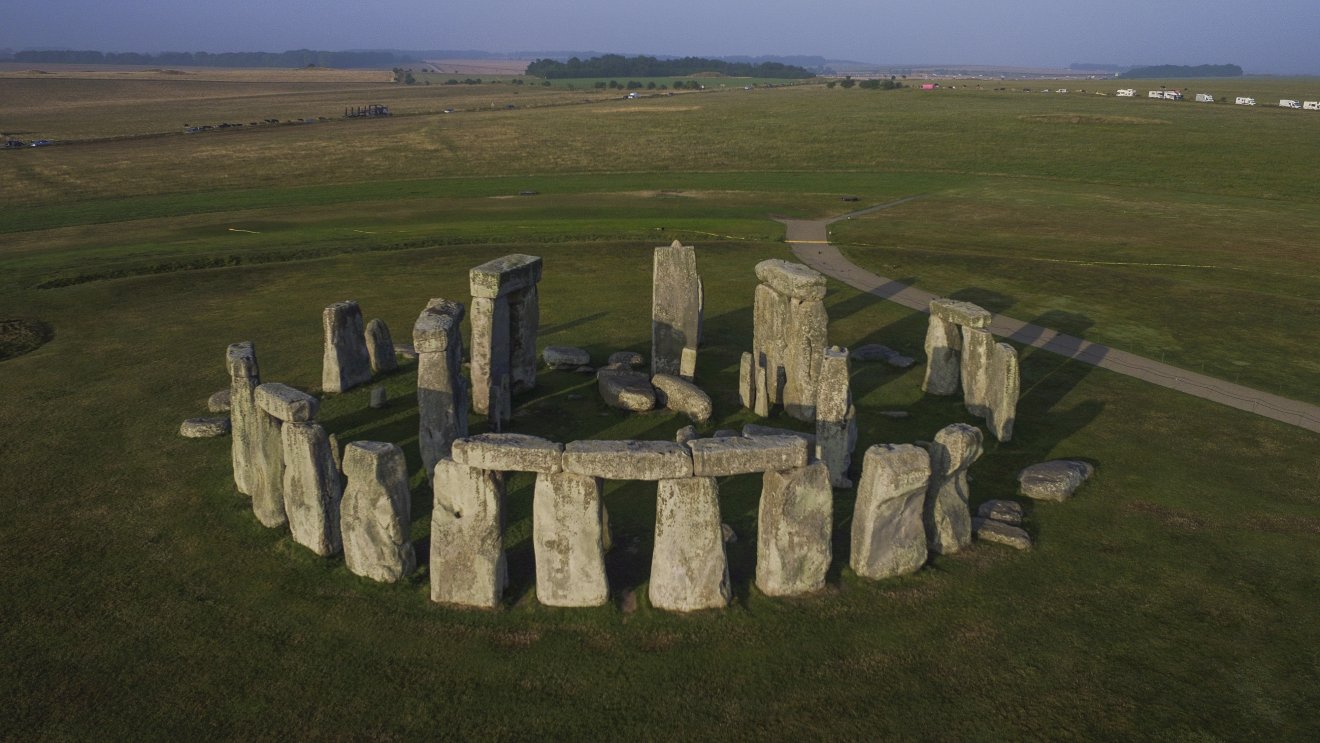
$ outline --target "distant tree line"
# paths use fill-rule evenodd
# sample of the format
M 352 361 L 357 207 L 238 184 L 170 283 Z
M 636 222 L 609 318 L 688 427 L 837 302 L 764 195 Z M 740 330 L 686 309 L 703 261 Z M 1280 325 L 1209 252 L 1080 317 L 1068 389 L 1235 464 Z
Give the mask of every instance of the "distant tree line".
M 302 49 L 280 52 L 231 52 L 219 53 L 197 52 L 164 52 L 156 54 L 66 50 L 52 51 L 21 51 L 14 54 L 13 61 L 27 63 L 47 63 L 221 67 L 305 67 L 310 66 L 344 68 L 390 68 L 398 63 L 417 61 L 391 52 L 334 52 Z
M 1218 77 L 1239 77 L 1244 75 L 1242 68 L 1236 64 L 1208 65 L 1193 66 L 1175 65 L 1164 65 L 1135 67 L 1119 75 L 1120 78 L 1146 79 L 1157 78 L 1195 78 Z
M 662 60 L 647 56 L 628 57 L 608 54 L 584 60 L 573 57 L 564 62 L 548 59 L 539 59 L 529 65 L 525 74 L 551 79 L 606 77 L 658 77 L 681 76 L 704 72 L 711 72 L 736 77 L 785 78 L 799 79 L 815 77 L 814 73 L 801 67 L 774 62 L 764 62 L 757 64 L 690 57 L 668 60 Z

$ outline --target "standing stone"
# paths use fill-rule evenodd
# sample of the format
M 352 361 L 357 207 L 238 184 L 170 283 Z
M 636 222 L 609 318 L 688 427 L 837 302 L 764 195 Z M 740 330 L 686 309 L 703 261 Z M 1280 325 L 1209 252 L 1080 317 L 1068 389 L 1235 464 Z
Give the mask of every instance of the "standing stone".
M 539 326 L 539 294 L 536 284 L 526 289 L 509 295 L 509 337 L 510 369 L 509 380 L 510 392 L 515 393 L 532 389 L 536 385 L 537 362 L 537 353 L 536 349 Z
M 539 324 L 539 297 L 536 286 L 541 277 L 542 262 L 539 257 L 513 253 L 470 269 L 472 347 L 471 370 L 473 411 L 487 415 L 496 429 L 511 416 L 511 394 L 534 387 L 536 378 L 536 341 Z
M 726 607 L 732 596 L 719 511 L 717 483 L 713 477 L 660 480 L 658 485 L 655 539 L 648 594 L 652 605 L 659 609 L 682 612 Z
M 413 328 L 413 342 L 418 354 L 417 386 L 419 421 L 419 446 L 424 470 L 429 478 L 433 476 L 436 462 L 449 455 L 453 441 L 468 434 L 468 387 L 462 375 L 463 342 L 460 327 L 465 309 L 461 303 L 443 299 L 432 299 L 419 316 Z
M 385 385 L 377 385 L 370 390 L 369 407 L 373 409 L 382 409 L 388 406 L 388 393 Z
M 820 352 L 826 347 L 828 318 L 823 303 L 826 288 L 824 276 L 803 265 L 780 260 L 767 260 L 757 264 L 755 271 L 760 283 L 756 289 L 753 314 L 753 353 L 756 364 L 765 366 L 767 408 L 782 402 L 788 415 L 800 420 L 811 421 L 815 419 L 816 387 L 821 361 Z
M 285 463 L 283 485 L 285 510 L 294 541 L 307 547 L 319 556 L 329 556 L 341 552 L 340 509 L 342 497 L 342 485 L 328 435 L 319 424 L 308 422 L 287 422 L 282 425 L 283 454 Z
M 533 499 L 533 539 L 536 568 L 536 595 L 539 602 L 551 606 L 578 607 L 603 605 L 608 599 L 608 586 L 604 563 L 604 537 L 599 479 L 568 473 L 537 475 Z
M 827 346 L 828 317 L 823 302 L 819 300 L 805 300 L 792 298 L 789 305 L 789 323 L 785 340 L 785 381 L 783 393 L 783 405 L 787 414 L 796 419 L 810 422 L 816 418 L 816 393 L 823 356 L 822 352 Z
M 789 322 L 789 299 L 765 284 L 759 284 L 755 289 L 753 315 L 753 353 L 756 357 L 758 367 L 764 369 L 764 382 L 758 378 L 758 396 L 764 394 L 769 407 L 781 403 L 782 382 L 784 375 L 785 336 Z
M 958 391 L 960 376 L 959 351 L 961 347 L 961 334 L 958 326 L 932 312 L 929 317 L 927 334 L 925 340 L 925 350 L 927 361 L 922 389 L 931 395 L 953 395 Z
M 372 374 L 378 374 L 396 370 L 398 366 L 395 348 L 389 328 L 383 320 L 374 319 L 367 324 L 365 332 L 365 338 Z
M 371 363 L 366 345 L 364 322 L 358 303 L 350 300 L 335 303 L 323 309 L 324 351 L 322 381 L 322 391 L 329 393 L 340 393 L 371 380 Z
M 503 590 L 507 583 L 507 569 L 502 537 L 502 511 L 505 492 L 504 473 L 465 466 L 446 458 L 436 464 L 434 476 L 434 499 L 430 543 L 430 566 L 431 600 L 435 602 L 493 609 L 501 603 Z
M 1016 349 L 1007 343 L 999 343 L 994 346 L 991 358 L 991 370 L 989 384 L 987 426 L 1000 442 L 1007 442 L 1012 438 L 1020 387 L 1019 359 Z
M 742 407 L 748 409 L 754 409 L 756 404 L 756 367 L 754 354 L 748 352 L 743 352 L 740 360 L 739 377 L 739 397 Z
M 655 247 L 653 257 L 652 343 L 652 374 L 666 374 L 684 376 L 682 365 L 685 349 L 694 355 L 698 346 L 703 309 L 703 300 L 696 262 L 696 252 L 694 246 L 685 246 L 676 240 L 669 247 Z
M 695 379 L 697 363 L 697 349 L 693 348 L 684 348 L 681 353 L 681 357 L 679 373 L 680 377 L 690 381 Z
M 807 466 L 784 471 L 765 472 L 759 507 L 756 574 L 756 585 L 765 594 L 771 596 L 797 595 L 817 591 L 824 587 L 826 574 L 831 561 L 832 493 L 827 466 L 820 461 Z
M 763 354 L 755 370 L 755 376 L 754 391 L 755 395 L 753 411 L 757 416 L 768 417 L 770 413 L 770 403 L 769 396 L 770 390 L 769 373 L 766 359 Z
M 254 514 L 260 523 L 272 529 L 287 523 L 283 505 L 283 446 L 279 419 L 258 407 L 258 389 L 261 385 L 255 350 L 251 341 L 231 345 L 227 350 L 227 364 L 231 379 L 231 414 L 235 481 L 240 491 L 251 496 Z
M 493 419 L 508 420 L 512 411 L 506 411 L 500 394 L 501 380 L 507 380 L 510 374 L 509 335 L 509 306 L 506 298 L 473 297 L 470 322 L 472 343 L 470 373 L 472 384 L 472 410 Z
M 880 579 L 914 572 L 923 566 L 928 556 L 922 513 L 930 472 L 929 454 L 917 446 L 884 444 L 870 447 L 865 454 L 853 520 L 850 564 L 855 573 L 865 578 Z
M 396 444 L 357 440 L 346 447 L 343 464 L 347 483 L 342 499 L 340 517 L 345 564 L 352 573 L 381 582 L 397 582 L 412 573 L 417 564 L 410 536 L 410 498 L 404 453 Z
M 984 418 L 988 413 L 988 404 L 991 370 L 991 357 L 995 343 L 992 333 L 988 329 L 963 326 L 961 330 L 962 334 L 962 348 L 960 354 L 960 371 L 965 407 L 973 415 Z
M 971 519 L 967 470 L 982 454 L 982 435 L 980 429 L 963 423 L 954 423 L 937 432 L 929 451 L 931 474 L 927 489 L 923 517 L 928 546 L 931 552 L 939 554 L 953 554 L 968 546 L 971 541 Z
M 816 457 L 828 467 L 830 483 L 835 487 L 850 488 L 854 484 L 847 475 L 857 437 L 856 412 L 852 402 L 850 387 L 849 350 L 835 346 L 824 351 L 816 403 L 816 430 L 815 445 Z

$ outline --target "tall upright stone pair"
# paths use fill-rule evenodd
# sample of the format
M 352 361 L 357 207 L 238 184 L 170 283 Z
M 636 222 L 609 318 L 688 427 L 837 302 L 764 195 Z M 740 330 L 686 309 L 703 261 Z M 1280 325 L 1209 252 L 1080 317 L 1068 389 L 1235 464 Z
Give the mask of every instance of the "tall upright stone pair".
M 816 417 L 817 388 L 827 343 L 828 318 L 823 302 L 826 292 L 825 277 L 804 265 L 773 259 L 756 264 L 755 272 L 760 284 L 756 287 L 754 307 L 753 351 L 743 355 L 740 371 L 740 397 L 744 406 L 763 416 L 768 415 L 773 406 L 781 404 L 790 416 L 801 421 L 814 421 Z
M 697 270 L 696 253 L 694 246 L 685 246 L 676 240 L 669 246 L 655 247 L 653 259 L 652 344 L 652 374 L 676 375 L 692 381 L 695 375 L 697 354 L 701 338 L 704 307 L 704 290 Z
M 511 417 L 511 395 L 534 387 L 536 380 L 536 343 L 539 324 L 539 302 L 537 286 L 542 274 L 542 258 L 528 255 L 513 254 L 493 260 L 471 269 L 469 274 L 472 303 L 470 309 L 472 345 L 470 375 L 472 382 L 471 394 L 472 410 L 487 416 L 495 430 Z
M 925 345 L 927 360 L 923 389 L 933 395 L 954 395 L 962 388 L 965 406 L 972 414 L 985 419 L 988 427 L 999 441 L 1011 440 L 1020 386 L 1019 364 L 1016 350 L 1008 343 L 996 343 L 989 328 L 992 318 L 991 313 L 975 304 L 946 298 L 936 298 L 931 301 L 929 322 Z
M 341 393 L 370 381 L 373 375 L 398 369 L 397 359 L 388 327 L 382 320 L 374 319 L 365 325 L 360 307 L 356 301 L 347 300 L 328 305 L 323 311 L 323 330 L 324 344 L 322 382 L 322 391 L 329 393 Z
M 450 454 L 453 441 L 468 435 L 469 388 L 462 374 L 463 344 L 460 325 L 466 311 L 462 303 L 438 298 L 430 301 L 420 314 L 413 328 L 413 342 L 418 360 L 417 383 L 419 427 L 419 446 L 423 467 L 428 479 L 433 479 L 436 463 Z

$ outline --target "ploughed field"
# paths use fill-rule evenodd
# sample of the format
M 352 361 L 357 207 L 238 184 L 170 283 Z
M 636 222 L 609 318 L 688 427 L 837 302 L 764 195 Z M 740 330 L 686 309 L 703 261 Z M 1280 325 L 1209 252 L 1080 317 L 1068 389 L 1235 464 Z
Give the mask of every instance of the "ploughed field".
M 467 268 L 514 251 L 543 256 L 541 345 L 583 345 L 597 362 L 623 348 L 649 355 L 650 248 L 678 239 L 697 246 L 708 311 L 697 377 L 717 408 L 704 434 L 757 419 L 736 403 L 737 358 L 750 346 L 754 263 L 790 254 L 770 214 L 817 217 L 920 193 L 923 199 L 833 226 L 832 238 L 854 261 L 884 275 L 1176 364 L 1314 403 L 1320 361 L 1315 112 L 992 90 L 724 89 L 645 98 L 509 84 L 405 86 L 355 81 L 203 80 L 130 81 L 20 75 L 0 78 L 6 100 L 24 101 L 3 125 L 58 140 L 56 146 L 0 152 L 0 320 L 22 320 L 21 354 L 0 361 L 1 692 L 10 734 L 21 738 L 207 734 L 231 737 L 577 736 L 792 737 L 1314 737 L 1320 642 L 1320 492 L 1317 435 L 1025 348 L 1017 434 L 972 465 L 972 502 L 1014 495 L 1017 469 L 1053 457 L 1084 457 L 1098 472 L 1068 504 L 1028 504 L 1029 553 L 981 544 L 902 579 L 868 583 L 846 568 L 853 492 L 836 490 L 834 561 L 826 594 L 797 602 L 765 598 L 753 586 L 759 481 L 750 475 L 721 480 L 721 516 L 739 535 L 728 551 L 736 601 L 727 611 L 675 617 L 646 603 L 655 486 L 609 482 L 611 605 L 593 610 L 549 610 L 535 602 L 530 540 L 530 476 L 510 483 L 505 541 L 513 580 L 501 612 L 454 611 L 428 602 L 426 566 L 404 585 L 375 586 L 258 525 L 230 479 L 229 439 L 181 440 L 176 428 L 227 383 L 222 356 L 228 342 L 254 340 L 264 379 L 312 389 L 320 382 L 320 308 L 353 297 L 403 341 L 429 297 L 468 300 Z M 669 438 L 688 421 L 666 412 L 629 416 L 601 404 L 590 376 L 544 370 L 535 391 L 515 400 L 514 430 L 556 439 Z M 949 422 L 975 422 L 956 400 L 922 396 L 920 369 L 853 363 L 860 432 L 855 462 L 870 444 L 927 440 Z M 340 439 L 400 442 L 413 472 L 413 534 L 424 562 L 431 504 L 418 472 L 415 366 L 385 378 L 392 405 L 371 411 L 365 388 L 326 400 L 319 418 Z M 830 283 L 831 344 L 883 343 L 921 359 L 924 317 Z M 182 134 L 183 122 L 326 117 L 325 121 Z M 344 106 L 384 103 L 403 115 L 340 121 Z M 1250 81 L 1292 92 L 1305 99 L 1316 81 Z

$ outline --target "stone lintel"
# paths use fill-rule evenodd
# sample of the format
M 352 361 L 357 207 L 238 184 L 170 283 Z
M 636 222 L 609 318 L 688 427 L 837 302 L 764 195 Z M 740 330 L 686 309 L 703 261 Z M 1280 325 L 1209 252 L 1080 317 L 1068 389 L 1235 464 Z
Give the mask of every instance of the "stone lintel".
M 539 437 L 514 433 L 488 433 L 454 440 L 452 447 L 452 459 L 457 463 L 486 470 L 533 472 L 547 474 L 556 474 L 562 471 L 561 461 L 564 448 L 562 444 Z
M 540 281 L 542 272 L 542 258 L 523 254 L 512 254 L 487 262 L 469 270 L 470 290 L 473 297 L 496 298 L 532 287 Z

